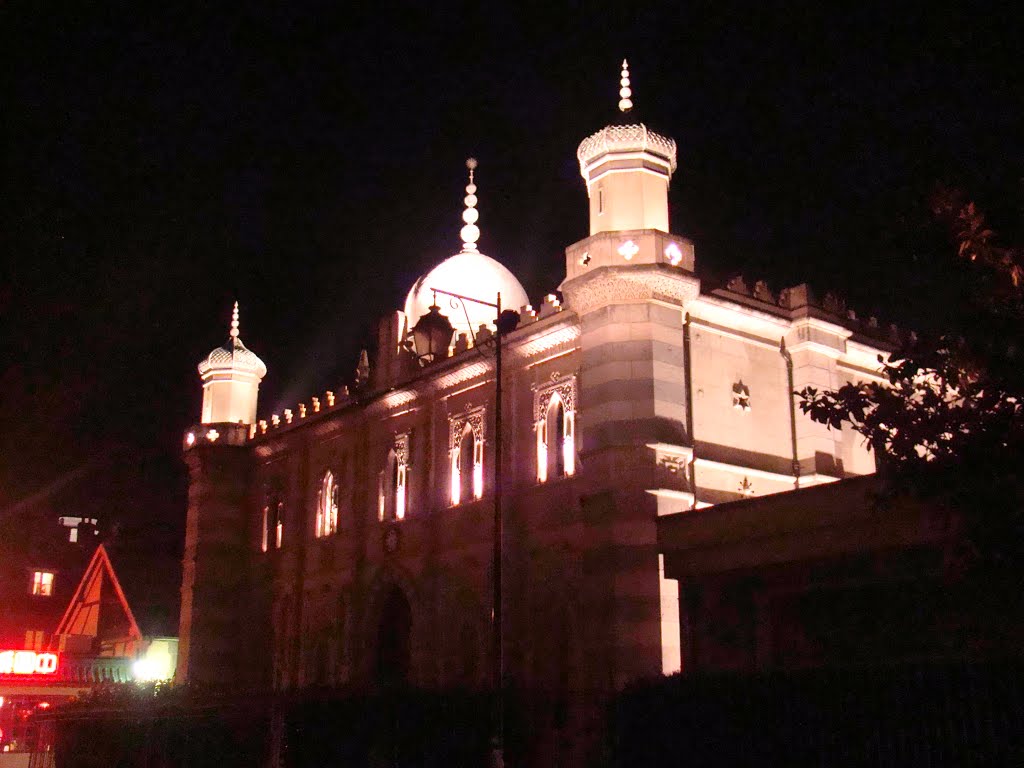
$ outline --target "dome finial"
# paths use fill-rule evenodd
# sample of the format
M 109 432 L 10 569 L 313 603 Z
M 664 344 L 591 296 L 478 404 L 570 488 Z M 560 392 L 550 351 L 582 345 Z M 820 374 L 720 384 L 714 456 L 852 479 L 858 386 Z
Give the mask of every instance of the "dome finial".
M 234 304 L 229 335 L 232 339 L 238 339 L 239 335 L 239 304 L 236 300 Z
M 620 81 L 620 89 L 619 93 L 620 97 L 618 104 L 620 111 L 624 113 L 628 112 L 633 107 L 633 103 L 630 98 L 632 94 L 629 74 L 628 61 L 623 58 Z
M 476 194 L 477 188 L 474 182 L 474 171 L 478 164 L 475 158 L 470 157 L 466 161 L 466 166 L 469 171 L 469 182 L 465 188 L 466 194 L 464 201 L 466 207 L 463 213 L 462 218 L 465 223 L 460 232 L 463 243 L 463 252 L 476 252 L 480 231 L 476 224 L 479 217 L 479 213 L 476 208 L 478 200 Z

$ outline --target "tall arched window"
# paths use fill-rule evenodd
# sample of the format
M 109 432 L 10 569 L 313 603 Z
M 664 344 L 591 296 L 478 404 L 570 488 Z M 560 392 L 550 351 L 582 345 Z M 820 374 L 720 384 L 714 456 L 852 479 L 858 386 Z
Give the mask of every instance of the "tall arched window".
M 468 498 L 473 487 L 474 461 L 476 442 L 471 427 L 467 424 L 464 429 L 459 452 L 458 463 L 460 487 L 461 491 L 460 496 L 460 501 L 464 498 Z
M 379 504 L 378 515 L 379 520 L 383 522 L 396 520 L 396 505 L 398 470 L 398 463 L 394 450 L 389 450 L 386 457 L 384 466 L 379 477 L 379 489 L 378 500 Z
M 280 499 L 280 491 L 271 487 L 267 492 L 266 503 L 262 510 L 260 524 L 260 547 L 262 552 L 266 552 L 271 549 L 280 549 L 283 540 L 284 504 Z
M 483 470 L 484 448 L 483 432 L 484 426 L 484 408 L 478 408 L 472 411 L 450 419 L 451 503 L 455 505 L 468 500 L 483 498 L 484 478 Z
M 553 462 L 552 470 L 555 477 L 561 477 L 565 475 L 566 462 L 565 457 L 565 411 L 560 398 L 556 396 L 549 407 L 548 412 L 549 434 L 553 433 L 555 449 L 552 456 Z
M 334 473 L 327 469 L 321 480 L 317 503 L 315 526 L 315 536 L 319 538 L 336 533 L 338 528 L 338 488 Z
M 536 400 L 537 468 L 537 480 L 544 483 L 549 477 L 560 477 L 573 475 L 575 471 L 575 412 L 573 408 L 575 401 L 575 379 L 568 379 L 539 392 Z
M 388 451 L 384 466 L 379 477 L 378 502 L 378 516 L 380 521 L 391 521 L 404 519 L 407 509 L 407 488 L 409 445 L 409 434 L 400 434 L 395 437 L 394 447 Z

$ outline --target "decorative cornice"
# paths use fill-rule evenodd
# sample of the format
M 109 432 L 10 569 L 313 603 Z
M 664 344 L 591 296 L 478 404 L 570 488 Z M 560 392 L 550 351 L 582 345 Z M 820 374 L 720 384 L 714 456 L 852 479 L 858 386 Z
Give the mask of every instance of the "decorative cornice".
M 674 304 L 685 305 L 699 295 L 699 284 L 696 280 L 658 269 L 643 268 L 605 269 L 565 282 L 562 287 L 569 307 L 581 315 L 605 305 L 627 303 L 657 299 L 664 300 Z

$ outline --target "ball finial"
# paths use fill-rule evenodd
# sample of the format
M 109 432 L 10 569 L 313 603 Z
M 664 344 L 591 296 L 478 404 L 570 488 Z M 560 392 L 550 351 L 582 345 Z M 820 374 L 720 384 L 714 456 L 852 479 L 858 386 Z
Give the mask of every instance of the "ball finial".
M 231 327 L 229 334 L 232 339 L 237 339 L 239 336 L 239 304 L 235 300 L 232 314 Z
M 620 90 L 619 92 L 620 98 L 618 105 L 621 112 L 626 113 L 633 107 L 633 103 L 630 98 L 632 94 L 629 74 L 628 61 L 623 59 L 620 77 Z
M 476 208 L 478 200 L 476 195 L 477 187 L 474 181 L 474 173 L 479 161 L 471 157 L 466 159 L 466 166 L 469 172 L 468 183 L 465 188 L 466 195 L 464 199 L 465 209 L 462 216 L 464 224 L 460 232 L 463 243 L 463 252 L 473 252 L 477 251 L 476 243 L 479 238 L 480 231 L 476 224 L 479 217 L 479 213 Z

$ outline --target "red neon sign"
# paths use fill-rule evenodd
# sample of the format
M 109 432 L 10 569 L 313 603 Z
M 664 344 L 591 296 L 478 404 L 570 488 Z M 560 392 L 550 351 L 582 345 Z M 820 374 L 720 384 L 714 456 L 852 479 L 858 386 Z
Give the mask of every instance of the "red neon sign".
M 33 651 L 9 651 L 0 651 L 0 674 L 31 675 L 47 675 L 56 673 L 58 666 L 58 653 L 37 653 Z

